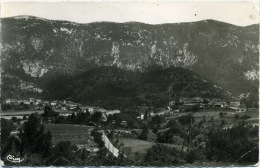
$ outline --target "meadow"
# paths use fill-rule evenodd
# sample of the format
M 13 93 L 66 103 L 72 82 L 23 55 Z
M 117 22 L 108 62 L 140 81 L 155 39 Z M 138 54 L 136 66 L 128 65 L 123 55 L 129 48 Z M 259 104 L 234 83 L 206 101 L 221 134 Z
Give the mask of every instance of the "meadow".
M 45 131 L 50 131 L 52 135 L 52 142 L 53 144 L 57 144 L 60 141 L 69 141 L 73 144 L 75 145 L 88 144 L 92 143 L 92 139 L 90 135 L 91 133 L 92 127 L 87 126 L 83 125 L 62 124 L 61 124 L 44 124 L 45 128 Z
M 133 153 L 137 152 L 141 154 L 146 154 L 147 150 L 156 144 L 155 142 L 151 142 L 137 139 L 124 138 L 120 138 L 119 141 L 119 142 L 123 144 L 122 148 L 127 152 L 131 154 L 135 154 Z M 182 146 L 181 145 L 169 144 L 159 143 L 165 145 L 169 147 L 176 148 L 177 150 L 181 150 Z M 186 146 L 184 149 L 185 152 L 186 148 Z

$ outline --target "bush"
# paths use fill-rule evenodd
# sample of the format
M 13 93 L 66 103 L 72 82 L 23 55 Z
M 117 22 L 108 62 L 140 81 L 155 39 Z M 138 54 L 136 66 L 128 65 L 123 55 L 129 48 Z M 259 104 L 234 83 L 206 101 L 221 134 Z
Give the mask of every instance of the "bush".
M 18 118 L 17 117 L 13 117 L 11 118 L 12 122 L 16 123 L 17 121 L 18 123 Z
M 4 111 L 6 111 L 12 108 L 10 104 L 1 104 L 1 109 Z
M 229 162 L 233 162 L 237 161 L 241 163 L 258 162 L 258 144 L 250 140 L 252 136 L 250 135 L 250 131 L 253 130 L 251 126 L 243 122 L 241 122 L 229 129 L 215 128 L 210 131 L 208 135 L 208 140 L 206 144 L 206 155 L 209 160 L 216 161 Z
M 199 162 L 207 160 L 206 159 L 206 157 L 203 149 L 197 148 L 199 149 L 192 149 L 188 155 L 187 156 L 187 162 L 192 163 L 196 161 L 201 161 Z
M 98 132 L 95 130 L 94 129 L 91 133 L 91 136 L 93 136 L 95 144 L 96 142 L 100 148 L 104 146 L 104 143 L 101 137 L 102 135 L 102 133 Z
M 147 153 L 144 158 L 144 165 L 147 166 L 171 166 L 185 163 L 185 155 L 184 155 L 179 151 L 174 148 L 168 147 L 164 145 L 156 144 L 147 150 Z
M 237 120 L 241 117 L 237 114 L 235 116 L 236 121 Z
M 184 139 L 179 136 L 173 136 L 173 138 L 172 139 L 174 144 L 179 145 L 183 145 Z
M 79 159 L 77 155 L 78 148 L 75 146 L 70 143 L 72 142 L 66 141 L 60 141 L 53 149 L 51 157 L 47 160 L 47 161 L 49 165 L 62 166 L 66 166 L 70 165 L 74 163 Z
M 221 112 L 219 114 L 220 118 L 223 118 L 224 114 L 225 113 Z
M 251 116 L 245 115 L 244 115 L 239 118 L 245 120 L 251 118 Z
M 142 131 L 141 136 L 140 134 L 139 139 L 147 141 L 148 137 L 149 130 L 148 127 L 145 127 Z
M 192 114 L 187 114 L 189 115 L 185 115 L 178 118 L 179 122 L 183 125 L 190 124 L 195 122 L 194 118 Z
M 174 120 L 169 121 L 167 124 L 168 130 L 165 131 L 165 132 L 158 134 L 157 141 L 157 142 L 162 143 L 174 143 L 174 139 L 173 136 L 181 136 L 179 137 L 184 138 L 186 136 L 186 132 L 184 130 L 184 126 L 183 126 L 178 122 L 179 121 L 174 119 Z

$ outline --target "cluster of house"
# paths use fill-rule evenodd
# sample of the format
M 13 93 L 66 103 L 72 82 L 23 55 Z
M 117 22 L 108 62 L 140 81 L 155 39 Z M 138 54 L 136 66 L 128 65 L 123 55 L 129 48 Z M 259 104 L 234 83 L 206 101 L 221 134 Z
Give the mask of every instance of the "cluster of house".
M 227 101 L 220 99 L 204 99 L 199 97 L 195 97 L 193 98 L 181 98 L 177 101 L 170 101 L 167 108 L 166 109 L 162 109 L 156 112 L 155 109 L 147 110 L 149 112 L 147 112 L 144 110 L 141 112 L 139 116 L 136 117 L 139 119 L 144 119 L 146 114 L 148 118 L 149 117 L 152 117 L 156 115 L 163 116 L 172 116 L 177 115 L 176 113 L 188 111 L 192 111 L 192 108 L 195 107 L 198 109 L 201 108 L 213 107 L 214 108 L 228 108 L 237 111 L 237 112 L 242 111 L 246 111 L 246 106 L 238 101 L 227 102 Z
M 34 98 L 24 99 L 13 99 L 9 98 L 4 100 L 0 103 L 3 105 L 11 105 L 7 108 L 11 109 L 20 110 L 26 109 L 27 111 L 27 109 L 42 110 L 45 105 L 50 103 L 48 102 L 50 101 L 47 101 L 39 99 Z
M 102 119 L 103 121 L 107 121 L 107 116 L 115 114 L 118 114 L 122 112 L 119 110 L 107 110 L 103 108 L 98 107 L 86 106 L 83 105 L 79 103 L 75 103 L 71 101 L 65 101 L 67 100 L 59 101 L 55 100 L 55 101 L 50 102 L 50 106 L 52 106 L 52 108 L 58 110 L 62 110 L 62 112 L 60 112 L 60 115 L 65 116 L 70 115 L 70 113 L 63 112 L 65 111 L 72 112 L 70 111 L 80 112 L 84 112 L 84 113 L 88 112 L 92 115 L 97 112 L 100 112 L 102 115 Z
M 8 98 L 1 103 L 4 104 L 8 104 L 14 106 L 21 105 L 21 103 L 32 106 L 44 107 L 42 106 L 48 105 L 52 107 L 52 108 L 56 110 L 67 111 L 90 112 L 88 113 L 92 114 L 96 112 L 99 112 L 103 114 L 106 114 L 106 116 L 114 114 L 120 113 L 120 110 L 107 110 L 99 107 L 95 107 L 85 106 L 79 103 L 77 103 L 70 101 L 62 100 L 58 100 L 50 101 L 33 98 L 25 99 L 12 99 Z
M 29 108 L 33 109 L 37 109 L 42 110 L 45 105 L 46 105 L 50 106 L 62 116 L 67 116 L 71 114 L 71 112 L 89 112 L 91 115 L 97 112 L 100 112 L 102 115 L 102 119 L 103 121 L 107 121 L 107 116 L 121 113 L 121 111 L 119 110 L 107 110 L 103 108 L 97 107 L 85 106 L 79 103 L 75 103 L 71 101 L 61 100 L 48 101 L 39 99 L 31 98 L 27 99 L 29 100 L 15 99 L 7 99 L 1 103 L 6 104 L 8 104 L 14 106 L 18 106 L 22 103 L 26 105 L 29 105 Z M 122 125 L 126 125 L 125 120 L 122 124 Z
M 58 109 L 66 111 L 72 110 L 76 110 L 81 106 L 82 106 L 81 104 L 72 102 L 73 101 L 59 100 L 56 100 L 52 101 L 48 104 L 54 109 Z
M 121 126 L 127 126 L 127 121 L 124 120 L 123 121 L 122 120 L 120 124 Z M 112 124 L 116 124 L 116 120 L 112 120 Z M 104 120 L 104 118 L 103 118 L 103 121 L 106 121 L 106 119 Z M 102 116 L 103 117 L 103 116 Z
M 107 121 L 107 117 L 110 115 L 122 113 L 121 112 L 120 110 L 107 110 L 103 108 L 96 107 L 84 106 L 80 106 L 79 109 L 82 112 L 88 112 L 92 115 L 97 112 L 100 112 L 102 115 L 102 119 L 103 121 Z M 123 120 L 121 124 L 124 125 L 127 123 L 124 123 L 125 121 L 123 123 Z
M 25 99 L 11 99 L 10 98 L 6 99 L 3 103 L 4 104 L 16 105 L 20 105 L 22 103 L 28 105 L 42 105 L 50 102 L 48 101 L 44 101 L 40 99 L 33 98 Z
M 61 100 L 47 101 L 39 99 L 31 98 L 27 99 L 29 100 L 6 99 L 4 103 L 14 105 L 18 105 L 22 103 L 26 104 L 31 105 L 30 107 L 35 109 L 40 107 L 42 108 L 46 105 L 47 105 L 51 106 L 54 110 L 58 111 L 60 115 L 65 116 L 67 116 L 71 114 L 71 112 L 89 112 L 91 115 L 99 111 L 102 115 L 102 119 L 103 121 L 107 121 L 107 116 L 121 113 L 120 110 L 108 110 L 98 107 L 85 106 L 79 103 L 75 103 L 71 101 Z M 181 98 L 177 101 L 170 101 L 167 109 L 161 110 L 157 112 L 155 112 L 152 110 L 149 111 L 149 116 L 160 115 L 173 115 L 176 113 L 184 111 L 190 111 L 193 107 L 200 108 L 205 108 L 209 107 L 218 108 L 229 108 L 238 111 L 244 111 L 246 110 L 245 105 L 241 104 L 239 101 L 235 101 L 227 103 L 227 101 L 220 99 L 204 99 L 200 97 L 196 97 L 192 98 Z M 144 119 L 145 113 L 144 111 L 140 116 L 136 118 L 143 119 Z M 126 121 L 125 120 L 122 124 L 123 125 L 127 125 Z
M 239 111 L 245 111 L 246 109 L 244 104 L 242 104 L 238 101 L 233 101 L 228 103 L 227 101 L 220 99 L 204 99 L 200 97 L 195 97 L 193 98 L 180 98 L 178 104 L 179 102 L 179 109 L 182 110 L 190 107 L 194 107 L 196 106 L 200 108 L 212 107 L 217 108 L 228 108 Z M 169 104 L 168 108 L 170 109 L 172 107 L 176 105 L 176 101 L 170 101 Z
M 81 104 L 72 102 L 72 101 L 60 101 L 56 100 L 54 101 L 43 100 L 34 98 L 24 99 L 12 99 L 8 98 L 1 103 L 5 104 L 9 104 L 14 106 L 21 105 L 21 103 L 26 105 L 37 106 L 41 107 L 47 105 L 49 105 L 56 109 L 59 109 L 68 110 L 77 108 L 78 106 L 82 106 Z

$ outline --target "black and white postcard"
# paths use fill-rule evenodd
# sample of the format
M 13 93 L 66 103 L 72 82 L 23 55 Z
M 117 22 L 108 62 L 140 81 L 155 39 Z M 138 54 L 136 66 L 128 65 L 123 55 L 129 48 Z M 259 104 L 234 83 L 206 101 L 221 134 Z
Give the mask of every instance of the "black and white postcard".
M 259 166 L 259 75 L 259 1 L 140 1 L 57 1 L 53 2 L 41 1 L 11 1 L 1 1 L 1 33 L 0 38 L 1 76 L 1 139 L 0 144 L 1 166 L 12 167 L 88 167 L 95 166 L 116 167 L 222 167 Z

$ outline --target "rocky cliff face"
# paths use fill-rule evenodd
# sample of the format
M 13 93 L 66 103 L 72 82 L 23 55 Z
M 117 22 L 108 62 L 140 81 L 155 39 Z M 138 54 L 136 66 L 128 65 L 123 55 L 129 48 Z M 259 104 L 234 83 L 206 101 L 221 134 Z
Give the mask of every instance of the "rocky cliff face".
M 189 23 L 153 25 L 132 22 L 130 23 L 111 23 L 105 22 L 85 24 L 79 24 L 70 22 L 49 20 L 27 16 L 22 17 L 6 18 L 1 20 L 2 39 L 1 46 L 3 88 L 6 94 L 10 94 L 8 87 L 12 87 L 18 83 L 16 82 L 7 83 L 10 75 L 26 83 L 33 83 L 35 88 L 44 89 L 46 85 L 45 82 L 58 75 L 72 76 L 80 74 L 96 67 L 109 66 L 115 66 L 124 70 L 139 71 L 145 72 L 159 68 L 180 67 L 192 70 L 221 87 L 229 91 L 235 95 L 239 95 L 243 93 L 248 93 L 258 88 L 259 61 L 258 54 L 259 56 L 258 45 L 259 29 L 258 25 L 254 25 L 246 27 L 240 27 L 211 20 Z

